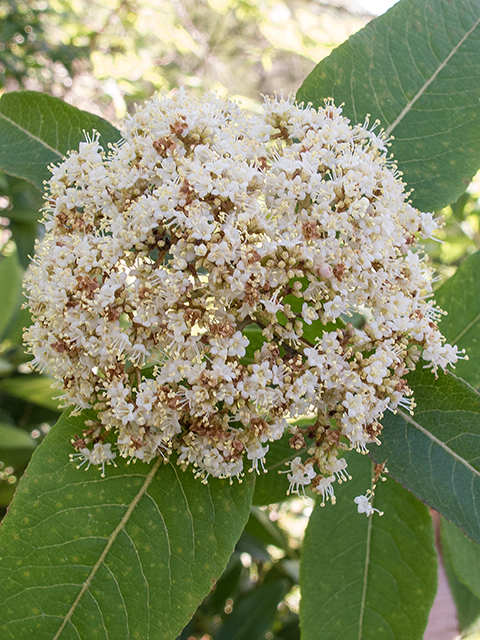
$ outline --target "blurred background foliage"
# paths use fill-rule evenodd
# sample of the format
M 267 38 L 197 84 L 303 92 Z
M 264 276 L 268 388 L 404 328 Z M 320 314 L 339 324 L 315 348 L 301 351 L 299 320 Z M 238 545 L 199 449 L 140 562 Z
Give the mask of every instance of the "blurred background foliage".
M 257 103 L 260 95 L 278 90 L 295 91 L 315 64 L 371 18 L 361 6 L 352 0 L 294 0 L 288 3 L 278 0 L 105 0 L 101 3 L 91 0 L 0 0 L 0 81 L 6 91 L 23 88 L 43 91 L 62 98 L 80 108 L 87 108 L 111 120 L 122 118 L 134 103 L 151 96 L 154 90 L 167 91 L 182 84 L 200 92 L 210 88 Z
M 278 0 L 109 0 L 0 0 L 0 93 L 25 89 L 42 91 L 119 124 L 124 115 L 156 91 L 168 91 L 183 85 L 198 93 L 210 89 L 233 96 L 249 109 L 258 110 L 262 94 L 295 92 L 315 64 L 374 16 L 355 0 L 293 0 L 287 3 Z M 299 639 L 298 610 L 300 593 L 298 588 L 299 550 L 313 500 L 294 498 L 281 504 L 253 508 L 250 519 L 224 574 L 181 635 L 181 640 L 218 640 Z M 27 182 L 0 173 L 0 398 L 0 519 L 4 514 L 32 452 L 60 415 L 48 377 L 30 371 L 22 344 L 22 328 L 29 323 L 28 311 L 22 308 L 21 280 L 33 253 L 35 239 L 42 232 L 38 224 L 43 196 Z M 451 275 L 466 256 L 480 248 L 480 176 L 476 178 L 462 197 L 441 212 L 447 224 L 437 235 L 440 242 L 429 240 L 426 249 L 441 279 Z

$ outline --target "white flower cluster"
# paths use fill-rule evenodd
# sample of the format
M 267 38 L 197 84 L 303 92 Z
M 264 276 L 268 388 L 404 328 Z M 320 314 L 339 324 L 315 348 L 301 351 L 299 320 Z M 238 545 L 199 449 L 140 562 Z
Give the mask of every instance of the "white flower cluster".
M 352 125 L 330 101 L 322 109 L 302 108 L 289 99 L 267 98 L 262 115 L 249 115 L 234 104 L 210 94 L 199 101 L 181 91 L 171 98 L 154 98 L 127 120 L 122 143 L 105 152 L 97 138 L 90 139 L 53 169 L 48 188 L 44 239 L 39 245 L 26 285 L 34 321 L 25 334 L 37 369 L 49 371 L 57 380 L 66 405 L 97 410 L 98 420 L 74 443 L 81 459 L 103 467 L 114 459 L 108 441 L 121 456 L 147 461 L 176 452 L 180 466 L 193 465 L 201 477 L 240 477 L 246 457 L 253 470 L 262 465 L 270 443 L 289 431 L 291 448 L 300 451 L 312 439 L 308 460 L 294 459 L 288 476 L 294 492 L 309 484 L 325 497 L 333 497 L 332 482 L 344 476 L 345 461 L 337 455 L 348 446 L 363 450 L 380 435 L 379 420 L 386 409 L 413 405 L 404 376 L 422 357 L 434 371 L 458 360 L 457 348 L 446 345 L 436 325 L 439 312 L 431 298 L 430 270 L 416 247 L 418 237 L 428 237 L 437 225 L 430 214 L 417 212 L 407 201 L 403 186 L 385 152 L 385 142 L 365 125 Z M 293 419 L 307 413 L 315 416 L 307 429 L 290 426 Z M 347 322 L 360 316 L 368 320 L 365 324 Z

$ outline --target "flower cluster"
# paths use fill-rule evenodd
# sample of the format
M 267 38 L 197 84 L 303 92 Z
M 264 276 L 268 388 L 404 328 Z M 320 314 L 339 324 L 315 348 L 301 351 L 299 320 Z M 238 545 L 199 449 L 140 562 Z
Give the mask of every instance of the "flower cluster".
M 289 473 L 290 489 L 297 492 L 308 484 L 325 498 L 333 497 L 332 482 L 345 476 L 346 463 L 338 454 L 347 447 L 363 450 L 379 437 L 384 410 L 414 406 L 404 376 L 422 358 L 434 371 L 458 360 L 457 348 L 445 344 L 436 323 L 440 312 L 431 299 L 431 273 L 416 245 L 419 237 L 429 237 L 437 226 L 431 215 L 414 210 L 386 150 L 386 142 L 365 124 L 353 126 L 329 100 L 322 109 L 298 106 L 290 99 L 267 98 L 261 115 L 249 115 L 234 104 L 211 94 L 198 101 L 181 91 L 170 98 L 153 98 L 126 121 L 123 141 L 106 152 L 94 136 L 53 169 L 46 196 L 45 237 L 38 247 L 26 286 L 34 322 L 25 332 L 36 369 L 49 371 L 56 379 L 66 405 L 96 410 L 98 418 L 75 444 L 79 459 L 104 466 L 114 460 L 110 445 L 122 456 L 147 461 L 176 452 L 180 466 L 192 465 L 201 477 L 240 477 L 246 464 L 257 470 L 262 467 L 270 443 L 288 432 L 293 450 L 308 449 L 308 459 L 294 458 Z M 306 414 L 314 416 L 306 430 L 291 425 L 294 419 Z

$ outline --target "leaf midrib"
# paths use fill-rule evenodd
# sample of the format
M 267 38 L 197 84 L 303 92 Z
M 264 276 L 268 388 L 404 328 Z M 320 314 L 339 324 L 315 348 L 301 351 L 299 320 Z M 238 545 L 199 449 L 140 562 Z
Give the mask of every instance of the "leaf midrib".
M 452 339 L 452 343 L 454 343 L 458 341 L 473 327 L 480 321 L 480 312 L 469 324 L 465 326 L 463 330 L 454 338 Z
M 476 469 L 468 462 L 434 435 L 401 409 L 397 409 L 397 412 L 405 421 L 413 426 L 426 436 L 434 443 L 450 455 L 458 462 L 463 465 L 472 473 L 480 478 L 480 472 Z
M 107 543 L 102 553 L 83 584 L 80 591 L 63 620 L 60 626 L 52 640 L 58 640 L 62 632 L 70 620 L 81 599 L 91 585 L 98 570 L 103 564 L 106 557 L 110 549 L 118 536 L 125 526 L 141 498 L 146 492 L 159 468 L 163 463 L 163 459 L 160 456 L 146 477 L 140 489 L 130 504 L 119 523 L 108 539 Z
M 366 545 L 365 565 L 364 569 L 363 584 L 361 605 L 359 621 L 359 629 L 358 640 L 362 640 L 364 615 L 365 611 L 367 590 L 368 586 L 368 573 L 370 562 L 371 539 L 373 524 L 373 513 L 368 518 L 368 525 Z
M 417 101 L 423 94 L 430 84 L 435 80 L 438 75 L 448 63 L 449 61 L 480 23 L 480 17 L 474 24 L 465 34 L 453 48 L 452 50 L 445 59 L 437 68 L 431 76 L 422 86 L 415 95 L 405 106 L 391 125 L 389 125 L 385 131 L 386 136 L 389 137 L 398 124 L 399 124 Z
M 17 123 L 9 118 L 4 114 L 0 112 L 0 118 L 2 118 L 6 121 L 11 125 L 15 127 L 24 134 L 34 140 L 47 149 L 56 154 L 59 158 L 63 158 L 63 156 L 60 152 L 49 145 L 43 140 L 33 134 L 33 133 L 22 127 Z

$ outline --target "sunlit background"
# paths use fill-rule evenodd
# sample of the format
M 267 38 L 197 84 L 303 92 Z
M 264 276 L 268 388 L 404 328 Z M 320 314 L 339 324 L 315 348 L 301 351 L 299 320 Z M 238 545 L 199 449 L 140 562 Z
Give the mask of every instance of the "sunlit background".
M 360 5 L 372 14 L 377 16 L 382 14 L 399 1 L 400 0 L 358 0 Z

